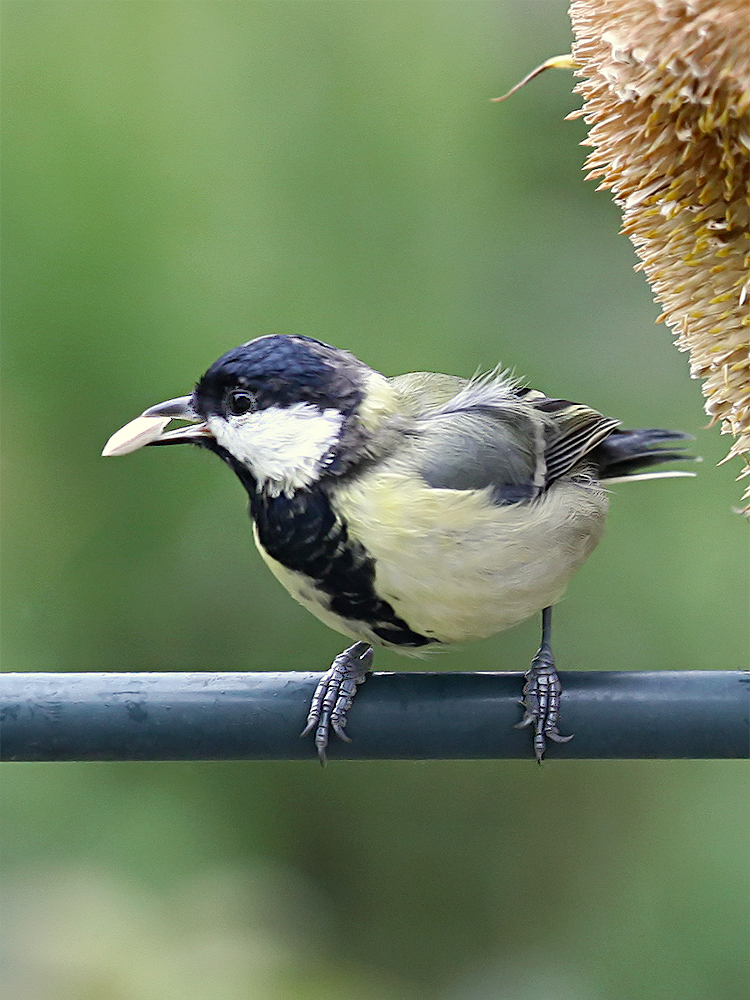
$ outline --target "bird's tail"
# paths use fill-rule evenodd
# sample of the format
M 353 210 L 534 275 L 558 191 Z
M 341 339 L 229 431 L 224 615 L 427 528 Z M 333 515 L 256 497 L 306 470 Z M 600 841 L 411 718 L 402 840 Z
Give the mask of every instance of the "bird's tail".
M 689 435 L 681 432 L 658 429 L 640 429 L 634 430 L 616 429 L 590 453 L 597 465 L 600 480 L 608 485 L 618 482 L 670 477 L 693 476 L 694 472 L 676 471 L 645 472 L 641 471 L 665 462 L 680 461 L 700 461 L 696 457 L 678 449 L 684 449 L 686 442 L 694 439 Z

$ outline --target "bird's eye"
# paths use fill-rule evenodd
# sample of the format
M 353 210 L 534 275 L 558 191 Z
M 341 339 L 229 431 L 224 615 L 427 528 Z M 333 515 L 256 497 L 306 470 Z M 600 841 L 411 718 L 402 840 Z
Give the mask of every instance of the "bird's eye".
M 226 408 L 229 413 L 236 416 L 244 414 L 251 410 L 255 404 L 255 400 L 252 394 L 244 390 L 233 390 L 228 393 L 226 404 Z

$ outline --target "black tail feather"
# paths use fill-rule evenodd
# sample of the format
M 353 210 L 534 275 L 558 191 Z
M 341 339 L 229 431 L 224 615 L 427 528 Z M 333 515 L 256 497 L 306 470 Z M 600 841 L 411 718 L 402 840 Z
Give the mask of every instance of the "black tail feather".
M 590 453 L 590 457 L 596 462 L 600 478 L 605 480 L 635 474 L 640 471 L 665 462 L 680 461 L 695 461 L 696 457 L 683 451 L 669 449 L 662 446 L 693 440 L 692 436 L 681 432 L 658 429 L 640 429 L 634 430 L 616 429 Z

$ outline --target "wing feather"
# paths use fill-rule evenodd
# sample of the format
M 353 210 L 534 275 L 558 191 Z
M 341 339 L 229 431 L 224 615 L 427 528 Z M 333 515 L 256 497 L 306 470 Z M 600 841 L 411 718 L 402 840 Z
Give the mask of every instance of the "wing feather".
M 432 407 L 416 419 L 418 469 L 427 483 L 434 488 L 474 490 L 492 487 L 495 500 L 501 504 L 532 500 L 555 482 L 575 469 L 593 449 L 610 435 L 619 423 L 582 404 L 551 398 L 538 391 L 519 387 L 506 373 L 495 373 L 464 383 L 444 402 L 437 401 L 451 386 L 443 381 L 431 399 Z

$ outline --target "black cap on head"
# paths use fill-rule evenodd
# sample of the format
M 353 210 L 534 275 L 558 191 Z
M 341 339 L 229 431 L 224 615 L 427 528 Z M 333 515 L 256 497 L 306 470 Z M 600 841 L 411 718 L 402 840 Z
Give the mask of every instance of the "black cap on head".
M 353 411 L 362 398 L 364 365 L 352 355 L 319 341 L 302 336 L 277 334 L 261 337 L 229 351 L 214 363 L 196 385 L 193 399 L 196 411 L 205 416 L 212 413 L 223 413 L 227 391 L 237 388 L 245 389 L 255 397 L 255 405 L 259 409 L 275 406 L 287 406 L 300 402 L 314 403 L 322 409 L 335 408 L 347 414 Z

